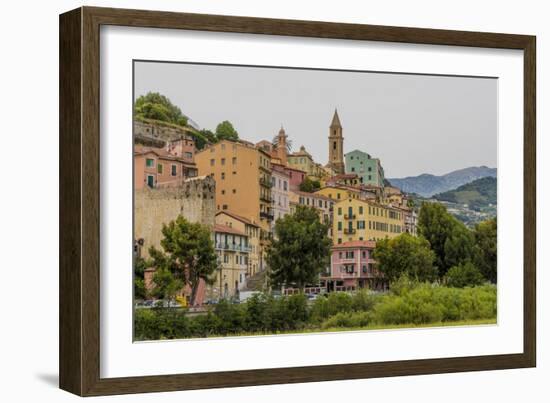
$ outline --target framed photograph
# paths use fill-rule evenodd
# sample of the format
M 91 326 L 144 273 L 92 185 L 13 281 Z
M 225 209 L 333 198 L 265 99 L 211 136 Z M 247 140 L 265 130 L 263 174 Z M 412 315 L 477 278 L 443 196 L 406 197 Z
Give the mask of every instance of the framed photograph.
M 84 396 L 534 367 L 536 363 L 535 250 L 536 246 L 535 36 L 84 7 L 60 15 L 60 388 Z

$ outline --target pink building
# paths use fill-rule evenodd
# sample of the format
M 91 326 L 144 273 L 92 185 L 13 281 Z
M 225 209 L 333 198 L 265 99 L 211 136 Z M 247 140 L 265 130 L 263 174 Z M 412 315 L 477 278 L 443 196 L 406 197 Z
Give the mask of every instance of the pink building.
M 372 256 L 375 246 L 375 241 L 351 241 L 333 246 L 331 256 L 330 273 L 326 276 L 322 277 L 322 281 L 326 284 L 327 291 L 353 291 L 362 288 L 367 288 L 377 290 L 384 290 L 388 288 L 387 282 L 379 271 L 375 268 Z
M 304 180 L 306 176 L 306 172 L 298 169 L 271 162 L 273 163 L 271 165 L 273 171 L 284 172 L 289 178 L 289 186 L 290 190 L 299 190 L 300 185 Z

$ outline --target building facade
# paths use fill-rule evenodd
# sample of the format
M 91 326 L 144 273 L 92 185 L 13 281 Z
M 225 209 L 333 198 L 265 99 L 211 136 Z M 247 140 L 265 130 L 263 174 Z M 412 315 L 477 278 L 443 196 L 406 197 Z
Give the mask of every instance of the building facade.
M 167 185 L 171 184 L 176 185 L 186 179 L 195 177 L 199 174 L 197 168 L 192 158 L 183 157 L 172 154 L 164 149 L 160 148 L 148 147 L 137 144 L 134 147 L 134 189 L 141 189 L 147 187 L 154 188 L 163 185 Z
M 223 298 L 229 298 L 238 296 L 239 291 L 245 287 L 249 261 L 249 254 L 251 249 L 249 244 L 248 237 L 245 233 L 235 228 L 220 224 L 215 224 L 214 228 L 215 234 L 215 248 L 218 259 L 220 269 L 214 284 L 214 289 L 218 290 L 217 296 Z
M 248 240 L 248 260 L 247 269 L 245 275 L 246 278 L 255 274 L 260 271 L 261 262 L 262 256 L 260 246 L 260 229 L 258 224 L 252 222 L 248 219 L 226 210 L 227 211 L 221 211 L 216 213 L 215 222 L 220 225 L 237 230 L 238 231 L 245 234 Z
M 328 185 L 315 192 L 315 194 L 321 195 L 329 198 L 335 201 L 338 201 L 348 199 L 359 199 L 361 196 L 361 189 L 346 186 L 336 185 Z
M 294 210 L 297 205 L 312 207 L 319 211 L 320 219 L 322 223 L 331 225 L 332 229 L 332 218 L 334 202 L 333 200 L 320 194 L 314 193 L 310 193 L 298 191 L 293 191 L 290 196 L 290 200 Z
M 334 204 L 333 229 L 333 242 L 335 245 L 353 241 L 375 241 L 386 238 L 392 238 L 397 236 L 405 231 L 404 215 L 401 209 L 382 205 L 369 201 L 357 199 L 345 199 Z
M 272 168 L 271 174 L 272 186 L 271 190 L 273 218 L 272 223 L 272 232 L 277 219 L 282 218 L 290 212 L 290 188 L 289 175 L 283 170 Z
M 361 184 L 372 185 L 380 187 L 384 187 L 384 171 L 379 159 L 377 158 L 373 158 L 367 153 L 359 150 L 355 150 L 345 154 L 345 160 L 346 172 L 352 174 L 357 174 L 362 180 Z
M 333 170 L 335 174 L 345 174 L 345 163 L 343 155 L 343 140 L 344 142 L 343 133 L 343 129 L 341 125 L 337 110 L 335 110 L 331 124 L 329 128 L 328 144 L 329 148 L 329 160 L 327 165 Z
M 363 288 L 379 290 L 387 289 L 387 281 L 385 281 L 383 275 L 375 268 L 375 261 L 372 256 L 375 246 L 375 242 L 371 241 L 349 241 L 332 247 L 331 258 L 330 273 L 325 277 L 321 278 L 322 282 L 326 285 L 327 291 L 352 291 Z

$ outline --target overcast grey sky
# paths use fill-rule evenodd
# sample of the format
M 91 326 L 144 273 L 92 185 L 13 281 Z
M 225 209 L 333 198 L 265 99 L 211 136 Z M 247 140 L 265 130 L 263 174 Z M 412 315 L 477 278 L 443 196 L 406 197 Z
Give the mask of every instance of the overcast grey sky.
M 328 128 L 336 107 L 343 127 L 344 152 L 359 149 L 381 159 L 387 177 L 402 177 L 428 173 L 438 175 L 466 167 L 484 165 L 496 168 L 497 153 L 497 79 L 309 70 L 148 62 L 135 62 L 135 97 L 151 91 L 163 93 L 202 128 L 213 130 L 223 120 L 231 121 L 243 139 L 255 142 L 265 139 L 271 140 L 282 124 L 293 143 L 293 151 L 304 145 L 318 163 L 326 164 L 328 155 Z

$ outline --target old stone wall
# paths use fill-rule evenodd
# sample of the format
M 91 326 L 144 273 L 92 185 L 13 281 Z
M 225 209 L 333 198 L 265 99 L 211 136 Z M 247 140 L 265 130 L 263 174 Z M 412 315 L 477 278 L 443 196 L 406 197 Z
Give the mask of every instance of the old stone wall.
M 135 240 L 143 239 L 143 245 L 140 252 L 143 257 L 148 257 L 149 246 L 160 248 L 160 242 L 162 238 L 162 225 L 175 219 L 180 215 L 192 222 L 198 222 L 213 228 L 215 223 L 215 180 L 211 177 L 196 177 L 181 182 L 176 186 L 152 188 L 146 187 L 135 191 L 134 198 L 134 234 Z

